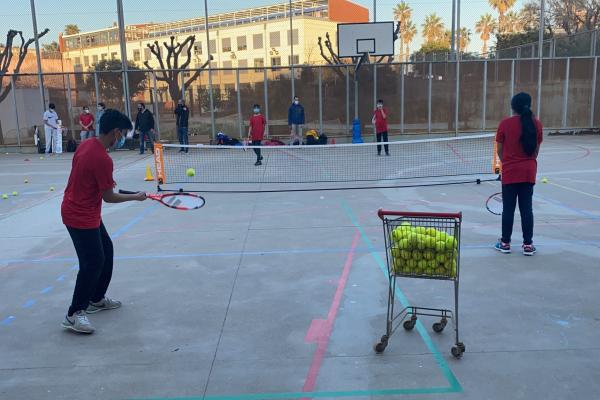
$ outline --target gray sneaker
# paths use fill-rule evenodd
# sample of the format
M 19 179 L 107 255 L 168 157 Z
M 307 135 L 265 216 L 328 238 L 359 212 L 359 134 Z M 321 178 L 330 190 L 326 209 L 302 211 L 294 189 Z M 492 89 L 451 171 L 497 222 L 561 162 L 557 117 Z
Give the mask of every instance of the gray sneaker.
M 123 304 L 119 301 L 115 300 L 105 297 L 100 301 L 96 303 L 92 302 L 91 301 L 85 313 L 91 314 L 99 312 L 105 310 L 110 310 L 120 308 Z
M 67 315 L 61 325 L 63 328 L 72 330 L 79 333 L 92 334 L 95 330 L 93 326 L 92 326 L 87 317 L 85 311 L 81 310 L 76 312 L 70 317 Z

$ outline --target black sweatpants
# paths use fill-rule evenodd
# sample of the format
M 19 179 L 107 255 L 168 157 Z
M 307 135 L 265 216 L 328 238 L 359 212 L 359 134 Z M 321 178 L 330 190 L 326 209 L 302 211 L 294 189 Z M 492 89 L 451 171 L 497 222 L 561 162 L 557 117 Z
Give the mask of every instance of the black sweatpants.
M 113 268 L 113 245 L 110 237 L 102 222 L 100 227 L 95 229 L 79 229 L 66 226 L 72 239 L 79 261 L 79 271 L 77 277 L 71 305 L 68 312 L 69 317 L 78 311 L 87 309 L 90 301 L 97 302 L 103 299 L 105 295 L 111 280 Z
M 378 133 L 376 134 L 377 140 L 378 143 L 382 142 L 382 141 L 387 143 L 388 141 L 388 132 L 386 131 L 384 132 Z M 389 147 L 386 143 L 384 146 L 385 152 L 387 154 L 389 154 Z M 381 154 L 381 145 L 377 145 L 377 148 L 378 154 Z
M 257 161 L 259 161 L 262 159 L 261 154 L 261 149 L 257 148 L 255 148 L 253 149 L 257 157 Z M 252 146 L 260 146 L 261 144 L 261 140 L 252 140 Z
M 534 221 L 532 206 L 532 200 L 534 184 L 530 183 L 516 183 L 503 185 L 502 186 L 503 209 L 502 216 L 502 241 L 505 243 L 510 243 L 513 229 L 514 217 L 517 201 L 519 206 L 523 236 L 523 244 L 532 244 Z

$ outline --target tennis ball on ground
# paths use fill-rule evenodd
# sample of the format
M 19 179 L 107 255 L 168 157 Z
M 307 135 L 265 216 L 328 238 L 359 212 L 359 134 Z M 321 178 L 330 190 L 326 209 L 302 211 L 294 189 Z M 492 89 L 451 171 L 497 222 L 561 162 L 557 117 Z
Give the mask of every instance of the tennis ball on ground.
M 544 177 L 543 179 L 542 177 L 542 183 L 548 183 L 548 179 Z
M 196 173 L 194 168 L 189 168 L 186 170 L 186 174 L 188 177 L 192 177 L 196 175 L 194 174 Z
M 13 191 L 12 194 L 14 196 L 18 196 L 18 192 L 17 191 Z
M 40 160 L 43 160 L 45 158 L 42 156 L 40 156 Z
M 2 197 L 4 199 L 8 199 L 8 195 L 7 194 L 3 194 Z
M 51 186 L 49 189 L 50 191 L 54 191 L 55 189 L 55 188 Z
M 24 179 L 24 183 L 29 183 L 28 179 Z

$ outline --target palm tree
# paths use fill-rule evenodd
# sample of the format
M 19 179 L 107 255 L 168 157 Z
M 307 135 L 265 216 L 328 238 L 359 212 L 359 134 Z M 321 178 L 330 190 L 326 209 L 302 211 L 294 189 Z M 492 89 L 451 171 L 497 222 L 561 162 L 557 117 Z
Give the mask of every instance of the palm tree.
M 72 35 L 80 33 L 80 28 L 75 24 L 69 24 L 65 26 L 65 28 L 64 33 L 67 35 Z
M 465 27 L 460 28 L 460 43 L 459 50 L 461 53 L 465 53 L 467 48 L 469 45 L 471 41 L 471 31 Z
M 405 26 L 409 23 L 412 15 L 412 10 L 406 1 L 402 0 L 401 2 L 397 4 L 393 10 L 394 19 L 400 23 L 401 30 L 403 30 Z M 404 48 L 403 43 L 403 37 L 404 36 L 400 35 L 400 60 L 404 59 L 403 58 L 403 52 Z
M 493 34 L 497 28 L 497 23 L 491 14 L 487 13 L 481 16 L 479 21 L 476 23 L 475 28 L 476 33 L 480 34 L 480 37 L 483 42 L 482 54 L 487 54 L 487 43 L 490 38 L 491 34 Z
M 496 10 L 499 14 L 499 28 L 500 32 L 504 32 L 505 26 L 505 15 L 508 10 L 513 7 L 517 0 L 488 0 L 490 6 Z
M 425 17 L 425 21 L 422 25 L 422 34 L 427 44 L 434 41 L 440 41 L 444 39 L 445 27 L 440 17 L 436 13 L 432 13 Z
M 514 11 L 510 11 L 504 16 L 503 27 L 504 28 L 503 33 L 516 33 L 522 30 L 521 21 L 519 14 Z
M 401 31 L 401 38 L 406 49 L 405 54 L 405 59 L 407 62 L 410 54 L 410 45 L 417 33 L 417 29 L 413 22 L 409 20 L 406 24 Z

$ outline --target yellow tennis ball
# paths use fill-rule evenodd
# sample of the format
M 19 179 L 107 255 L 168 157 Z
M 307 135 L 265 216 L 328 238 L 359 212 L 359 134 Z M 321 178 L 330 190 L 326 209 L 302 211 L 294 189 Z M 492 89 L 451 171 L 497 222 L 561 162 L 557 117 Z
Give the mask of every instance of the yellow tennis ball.
M 410 243 L 408 239 L 402 239 L 399 241 L 399 245 L 400 249 L 408 249 L 410 247 Z
M 542 177 L 542 183 L 548 183 L 548 179 L 544 177 L 543 179 Z
M 8 199 L 8 195 L 7 194 L 3 194 L 2 197 L 4 199 Z
M 42 156 L 40 156 L 40 160 L 43 160 L 45 158 Z
M 421 226 L 415 228 L 416 233 L 421 234 L 426 234 L 426 228 Z
M 441 252 L 445 251 L 446 249 L 446 242 L 441 240 L 435 243 L 435 247 L 436 251 Z
M 438 263 L 442 263 L 442 264 L 446 262 L 447 258 L 447 256 L 443 253 L 438 253 L 435 258 Z
M 429 236 L 435 237 L 437 233 L 437 230 L 435 228 L 431 227 L 427 228 L 425 233 Z
M 458 245 L 458 243 L 455 237 L 453 236 L 448 235 L 446 239 L 446 244 L 447 248 L 452 249 L 456 248 Z
M 12 194 L 14 196 L 18 196 L 18 192 L 17 191 L 13 191 Z
M 24 183 L 29 183 L 28 179 L 24 179 Z
M 434 260 L 435 256 L 434 252 L 431 250 L 425 250 L 423 253 L 423 255 L 424 259 L 429 260 Z
M 396 258 L 400 257 L 400 248 L 395 246 L 392 246 L 391 249 L 391 253 L 392 257 Z
M 400 255 L 402 259 L 406 260 L 410 260 L 412 255 L 411 251 L 405 250 L 401 250 Z
M 56 189 L 54 187 L 50 187 L 49 189 L 50 191 L 54 191 Z
M 186 174 L 188 177 L 192 177 L 196 175 L 194 174 L 196 173 L 194 168 L 189 168 L 186 170 Z

